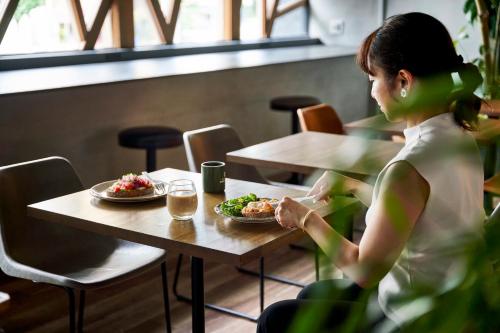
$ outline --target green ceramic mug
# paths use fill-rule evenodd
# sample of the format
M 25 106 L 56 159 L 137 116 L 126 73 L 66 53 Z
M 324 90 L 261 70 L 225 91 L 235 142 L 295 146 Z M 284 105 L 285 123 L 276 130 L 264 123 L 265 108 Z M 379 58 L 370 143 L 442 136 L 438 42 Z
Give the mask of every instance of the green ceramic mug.
M 211 193 L 223 193 L 225 189 L 225 163 L 220 161 L 206 161 L 201 164 L 201 171 L 203 183 L 203 188 L 204 192 Z

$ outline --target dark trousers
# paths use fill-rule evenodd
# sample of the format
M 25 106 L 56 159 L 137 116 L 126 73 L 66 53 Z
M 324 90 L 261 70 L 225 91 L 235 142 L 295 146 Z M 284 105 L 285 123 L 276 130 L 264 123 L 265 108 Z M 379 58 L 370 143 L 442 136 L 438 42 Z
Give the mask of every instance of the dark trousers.
M 376 326 L 386 319 L 377 302 L 369 298 L 369 293 L 348 280 L 338 279 L 336 280 L 323 280 L 312 284 L 304 288 L 299 294 L 295 300 L 286 300 L 275 303 L 268 307 L 261 315 L 258 322 L 257 333 L 315 332 L 331 332 L 347 326 L 355 327 L 357 332 L 369 332 Z

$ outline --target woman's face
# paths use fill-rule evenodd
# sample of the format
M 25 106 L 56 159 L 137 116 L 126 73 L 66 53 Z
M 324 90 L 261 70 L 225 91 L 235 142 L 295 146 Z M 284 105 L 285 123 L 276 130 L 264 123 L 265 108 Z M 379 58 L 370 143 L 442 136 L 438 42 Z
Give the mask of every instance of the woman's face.
M 395 117 L 395 115 L 391 113 L 391 107 L 395 105 L 398 101 L 394 96 L 394 89 L 388 80 L 380 69 L 374 66 L 375 67 L 373 71 L 373 75 L 369 75 L 369 80 L 372 82 L 371 93 L 372 98 L 374 98 L 378 104 L 381 110 L 389 121 L 397 121 L 401 120 L 400 117 Z

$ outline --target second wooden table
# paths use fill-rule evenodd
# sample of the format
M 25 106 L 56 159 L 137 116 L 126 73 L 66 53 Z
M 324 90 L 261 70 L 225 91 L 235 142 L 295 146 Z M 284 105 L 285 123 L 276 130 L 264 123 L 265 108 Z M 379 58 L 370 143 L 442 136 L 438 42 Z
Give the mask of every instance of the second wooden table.
M 392 159 L 403 146 L 403 144 L 382 140 L 373 140 L 360 137 L 330 134 L 310 131 L 288 136 L 241 149 L 227 154 L 227 161 L 236 163 L 253 165 L 259 167 L 266 167 L 307 174 L 317 169 L 333 170 L 356 178 L 375 175 Z

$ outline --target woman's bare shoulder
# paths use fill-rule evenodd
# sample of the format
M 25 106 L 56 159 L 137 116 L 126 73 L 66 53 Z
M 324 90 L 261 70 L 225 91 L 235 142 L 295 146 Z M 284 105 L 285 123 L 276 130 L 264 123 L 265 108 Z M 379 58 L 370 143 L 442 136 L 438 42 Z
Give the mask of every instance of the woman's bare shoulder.
M 427 197 L 429 193 L 430 189 L 429 183 L 427 181 L 417 170 L 411 163 L 405 160 L 399 160 L 388 166 L 381 183 L 381 189 L 387 188 L 398 189 L 401 191 L 408 191 L 417 190 Z

